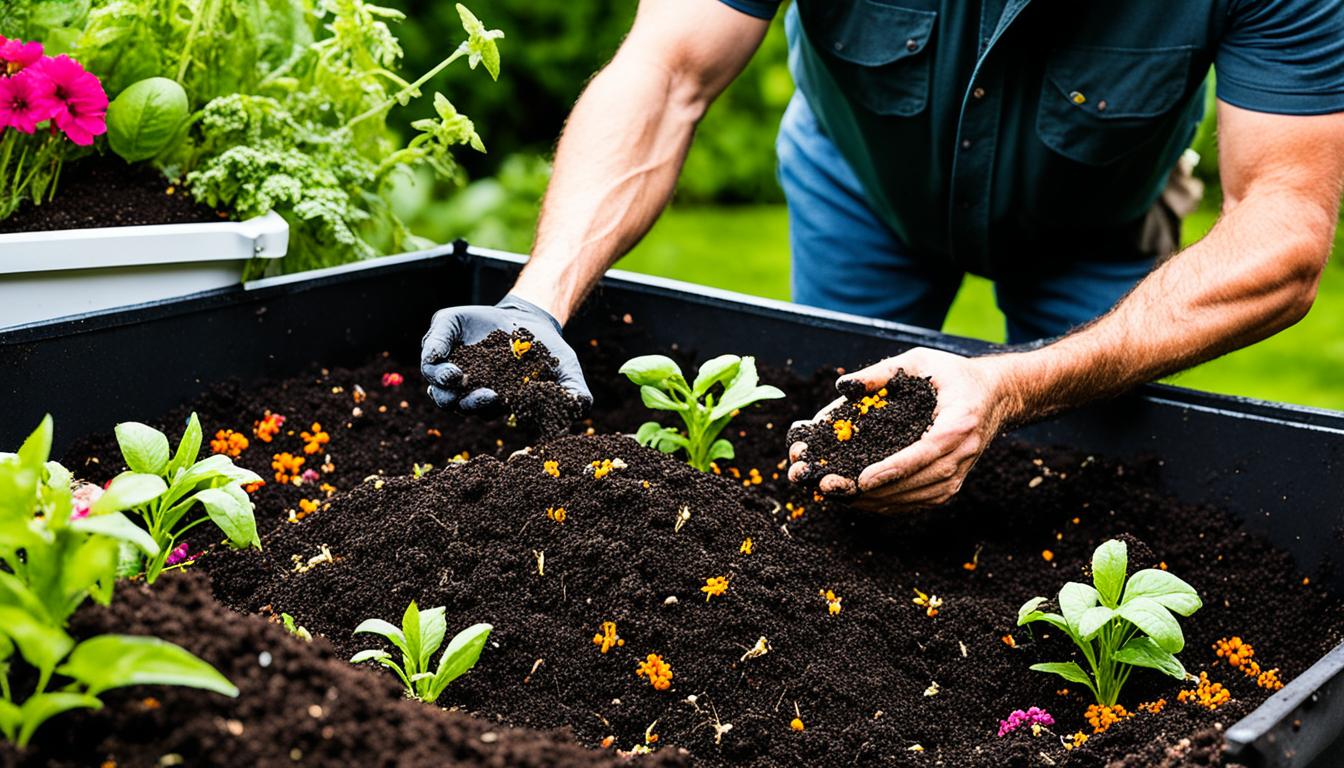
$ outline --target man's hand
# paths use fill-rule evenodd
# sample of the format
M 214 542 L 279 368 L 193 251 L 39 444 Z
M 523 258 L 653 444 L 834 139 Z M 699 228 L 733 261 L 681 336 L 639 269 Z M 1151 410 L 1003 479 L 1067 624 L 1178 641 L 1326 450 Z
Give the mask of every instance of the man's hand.
M 912 376 L 929 377 L 938 394 L 932 426 L 919 441 L 864 469 L 856 481 L 835 475 L 824 476 L 819 487 L 823 493 L 856 497 L 852 505 L 861 509 L 889 514 L 944 504 L 956 494 L 976 461 L 1008 420 L 1013 406 L 996 357 L 969 358 L 927 348 L 917 348 L 842 377 L 841 381 L 858 380 L 871 392 L 883 386 L 899 369 Z M 790 447 L 790 479 L 800 476 L 806 466 L 799 461 L 806 444 L 796 443 Z M 819 419 L 837 404 L 831 403 L 817 415 Z
M 558 361 L 558 383 L 587 408 L 593 401 L 576 355 L 562 337 L 560 324 L 548 313 L 537 306 L 513 295 L 508 295 L 495 306 L 466 306 L 445 308 L 436 312 L 422 341 L 421 373 L 429 384 L 428 393 L 435 403 L 442 408 L 458 407 L 463 411 L 487 410 L 496 403 L 498 393 L 488 388 L 463 389 L 463 371 L 447 359 L 458 346 L 475 344 L 497 329 L 511 334 L 519 328 L 526 328 Z

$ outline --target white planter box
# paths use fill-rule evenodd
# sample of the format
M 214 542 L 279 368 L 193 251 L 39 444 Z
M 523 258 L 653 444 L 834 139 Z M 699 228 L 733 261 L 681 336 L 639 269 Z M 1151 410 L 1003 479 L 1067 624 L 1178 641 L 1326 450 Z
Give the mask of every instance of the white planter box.
M 288 224 L 280 215 L 273 212 L 241 222 L 214 222 L 0 234 L 0 329 L 64 316 L 177 297 L 240 283 L 243 267 L 250 258 L 281 258 L 287 252 Z

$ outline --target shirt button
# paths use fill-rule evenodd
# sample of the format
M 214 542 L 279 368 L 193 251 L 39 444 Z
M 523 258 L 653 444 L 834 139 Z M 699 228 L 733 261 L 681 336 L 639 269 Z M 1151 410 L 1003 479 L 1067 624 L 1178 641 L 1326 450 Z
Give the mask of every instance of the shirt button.
M 1105 111 L 1108 105 L 1106 100 L 1102 99 L 1097 104 L 1097 111 Z
M 913 52 L 917 50 L 920 44 L 914 39 L 908 39 L 906 42 L 906 47 L 908 51 Z
M 836 51 L 841 51 L 844 47 L 844 43 L 841 41 L 836 41 L 833 46 Z
M 969 149 L 972 145 L 972 141 L 968 139 L 963 139 L 960 144 L 962 149 Z
M 973 98 L 978 99 L 982 99 L 986 94 L 986 90 L 982 87 L 975 87 L 972 92 Z

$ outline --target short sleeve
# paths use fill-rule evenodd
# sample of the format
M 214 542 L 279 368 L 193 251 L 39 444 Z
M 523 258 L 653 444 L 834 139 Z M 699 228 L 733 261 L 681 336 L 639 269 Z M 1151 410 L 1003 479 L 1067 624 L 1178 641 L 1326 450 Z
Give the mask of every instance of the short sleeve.
M 772 19 L 783 0 L 719 0 L 724 4 L 739 11 L 758 18 L 767 19 Z
M 1232 105 L 1259 112 L 1300 115 L 1325 114 L 1344 111 L 1344 3 L 1339 0 L 1234 0 L 1229 9 L 1229 24 L 1215 57 L 1218 98 Z

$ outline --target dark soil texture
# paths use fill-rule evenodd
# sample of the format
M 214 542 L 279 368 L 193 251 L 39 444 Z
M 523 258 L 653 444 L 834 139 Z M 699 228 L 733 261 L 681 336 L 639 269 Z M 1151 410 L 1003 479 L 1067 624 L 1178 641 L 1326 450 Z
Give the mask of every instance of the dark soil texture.
M 216 222 L 226 218 L 209 207 L 196 202 L 183 186 L 176 187 L 148 164 L 128 164 L 117 157 L 109 155 L 104 157 L 91 156 L 70 164 L 63 169 L 54 200 L 39 206 L 26 202 L 9 218 L 0 220 L 0 234 L 8 233 L 183 223 Z
M 110 609 L 86 606 L 73 617 L 71 629 L 79 638 L 105 633 L 153 635 L 183 646 L 215 666 L 241 690 L 237 699 L 192 689 L 163 686 L 142 686 L 108 692 L 101 711 L 64 715 L 41 730 L 26 755 L 0 745 L 0 765 L 145 768 L 164 765 L 211 766 L 482 766 L 594 766 L 627 764 L 577 745 L 569 734 L 522 730 L 407 700 L 390 678 L 348 665 L 322 638 L 307 643 L 259 616 L 240 617 L 211 598 L 208 580 L 200 574 L 168 573 L 150 590 L 141 585 L 122 585 Z M 656 764 L 682 764 L 675 752 L 665 751 Z
M 528 430 L 444 414 L 411 387 L 381 386 L 382 373 L 415 369 L 383 357 L 358 370 L 326 370 L 276 384 L 224 386 L 196 403 L 209 439 L 217 428 L 250 429 L 268 408 L 289 418 L 272 445 L 254 441 L 237 461 L 269 477 L 271 453 L 302 450 L 301 432 L 319 420 L 332 439 L 308 465 L 332 464 L 315 482 L 298 486 L 271 483 L 255 493 L 264 553 L 220 553 L 201 559 L 222 602 L 245 612 L 286 611 L 336 646 L 338 659 L 373 643 L 349 635 L 364 618 L 398 619 L 408 600 L 447 607 L 450 631 L 484 620 L 496 627 L 479 665 L 439 700 L 516 727 L 571 728 L 581 743 L 596 748 L 609 735 L 621 750 L 644 743 L 651 724 L 659 754 L 685 747 L 698 765 L 935 765 L 992 768 L 1054 764 L 1079 768 L 1220 765 L 1219 733 L 1270 695 L 1215 659 L 1213 641 L 1236 634 L 1255 645 L 1259 662 L 1290 681 L 1344 636 L 1341 604 L 1295 572 L 1288 556 L 1243 531 L 1222 511 L 1177 503 L 1156 490 L 1156 470 L 1000 441 L 986 454 L 953 505 L 895 520 L 863 515 L 784 482 L 785 426 L 827 399 L 834 371 L 807 377 L 763 369 L 762 378 L 790 396 L 748 408 L 724 430 L 739 458 L 715 477 L 608 433 L 633 431 L 649 414 L 616 369 L 638 346 L 638 331 L 614 318 L 612 338 L 574 340 L 596 397 L 593 415 L 578 427 L 608 435 L 566 437 L 509 457 L 536 440 Z M 1067 579 L 1079 580 L 1097 543 L 1128 533 L 1136 569 L 1146 552 L 1201 591 L 1206 607 L 1182 623 L 1187 638 L 1184 665 L 1230 687 L 1235 700 L 1214 713 L 1176 702 L 1179 685 L 1154 673 L 1136 672 L 1120 699 L 1127 707 L 1165 697 L 1161 714 L 1141 713 L 1067 753 L 1056 737 L 1084 730 L 1085 693 L 1027 666 L 1072 657 L 1067 639 L 1014 627 L 1018 606 L 1034 595 L 1053 596 Z M 106 435 L 68 452 L 66 465 L 102 481 L 122 468 Z M 1057 721 L 1053 734 L 996 736 L 999 720 L 1030 705 L 1048 709 Z M 660 654 L 675 674 L 669 691 L 655 691 L 634 669 L 650 653 Z M 592 639 L 611 620 L 625 643 L 602 654 Z M 299 498 L 321 498 L 323 507 L 294 524 L 285 522 Z M 311 558 L 326 544 L 336 561 L 295 573 L 293 557 Z M 916 589 L 943 600 L 937 617 L 912 602 Z M 701 589 L 711 577 L 727 577 L 728 590 L 707 600 Z M 162 420 L 175 440 L 188 408 Z M 597 478 L 590 468 L 606 458 L 624 464 Z M 438 467 L 418 479 L 408 475 L 414 462 Z M 841 612 L 829 613 L 825 589 L 840 597 Z M 770 652 L 743 659 L 762 636 Z M 790 729 L 795 702 L 806 730 Z M 682 351 L 669 350 L 683 365 L 694 361 Z M 564 507 L 564 523 L 546 516 Z M 690 518 L 675 531 L 684 506 Z
M 461 390 L 465 394 L 477 389 L 493 390 L 498 397 L 494 410 L 508 414 L 509 420 L 547 437 L 566 433 L 582 413 L 583 405 L 557 383 L 556 360 L 542 343 L 536 341 L 528 330 L 519 328 L 511 334 L 499 330 L 493 331 L 478 343 L 461 347 L 454 351 L 449 360 L 462 370 Z
M 846 379 L 839 388 L 844 400 L 821 420 L 800 424 L 789 431 L 788 442 L 805 444 L 799 459 L 807 465 L 795 481 L 815 486 L 825 475 L 833 474 L 855 481 L 865 468 L 918 441 L 932 423 L 937 394 L 927 378 L 912 377 L 899 372 L 875 392 L 868 392 L 861 381 Z

